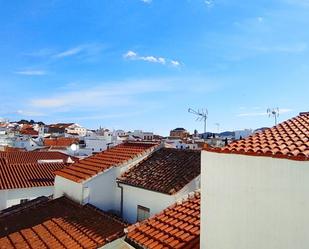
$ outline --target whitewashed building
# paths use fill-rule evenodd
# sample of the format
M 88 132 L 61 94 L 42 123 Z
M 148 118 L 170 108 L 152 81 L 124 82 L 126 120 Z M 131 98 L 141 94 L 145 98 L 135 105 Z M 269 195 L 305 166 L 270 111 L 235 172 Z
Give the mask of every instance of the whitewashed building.
M 56 198 L 64 195 L 81 204 L 91 204 L 103 210 L 111 211 L 119 214 L 121 205 L 120 190 L 117 186 L 116 179 L 118 177 L 125 171 L 150 155 L 155 150 L 158 148 L 157 144 L 149 143 L 124 143 L 107 150 L 79 161 L 79 162 L 56 172 L 54 197 Z
M 302 249 L 309 248 L 309 212 L 309 113 L 299 113 L 301 114 L 274 127 L 255 134 L 247 138 L 231 143 L 227 147 L 214 149 L 210 148 L 206 149 L 202 152 L 202 180 L 201 193 L 202 197 L 201 230 L 201 248 L 210 249 L 222 248 L 227 249 L 267 249 L 272 248 L 289 249 L 293 248 Z
M 124 173 L 118 179 L 118 186 L 121 191 L 121 214 L 124 219 L 131 223 L 143 220 L 153 215 L 158 213 L 178 200 L 189 193 L 200 188 L 200 151 L 188 150 L 182 150 L 166 148 L 161 148 L 155 152 L 148 158 Z
M 69 134 L 76 134 L 81 137 L 86 136 L 87 132 L 87 129 L 78 124 L 75 123 L 70 125 L 65 128 L 65 132 Z

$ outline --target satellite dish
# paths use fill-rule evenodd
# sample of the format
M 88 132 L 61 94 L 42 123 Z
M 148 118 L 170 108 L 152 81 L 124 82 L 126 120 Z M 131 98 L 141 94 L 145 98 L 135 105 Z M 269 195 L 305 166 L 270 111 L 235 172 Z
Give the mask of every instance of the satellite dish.
M 76 151 L 78 148 L 79 147 L 75 144 L 72 144 L 70 148 L 71 148 L 72 151 Z

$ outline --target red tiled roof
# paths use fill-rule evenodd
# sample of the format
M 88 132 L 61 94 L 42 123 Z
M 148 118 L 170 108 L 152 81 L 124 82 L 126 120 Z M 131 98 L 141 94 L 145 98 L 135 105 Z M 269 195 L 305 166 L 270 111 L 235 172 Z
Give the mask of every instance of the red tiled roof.
M 68 158 L 70 158 L 75 161 L 77 159 L 71 156 L 64 154 L 60 152 L 56 152 L 38 151 L 9 151 L 1 152 L 0 150 L 0 157 L 5 158 L 8 163 L 11 164 L 18 164 L 37 163 L 39 159 L 40 160 L 63 160 L 64 163 L 67 162 Z
M 38 131 L 33 130 L 35 129 L 29 128 L 25 128 L 27 129 L 23 129 L 19 132 L 24 135 L 38 136 Z
M 88 179 L 109 168 L 123 164 L 129 160 L 155 148 L 158 145 L 153 143 L 124 143 L 117 146 L 111 148 L 95 155 L 88 157 L 70 166 L 56 172 L 56 175 L 61 176 L 70 180 L 77 182 L 81 182 Z
M 154 152 L 150 157 L 149 157 L 123 174 L 118 180 L 122 183 L 155 191 L 167 194 L 174 194 L 180 190 L 195 178 L 200 175 L 201 167 L 201 160 L 200 158 L 201 152 L 196 150 L 181 150 L 169 148 L 162 148 Z
M 56 152 L 24 152 L 13 151 L 9 152 L 0 152 L 0 190 L 7 189 L 51 186 L 54 184 L 54 180 L 55 176 L 54 171 L 64 168 L 69 157 L 64 154 Z
M 75 138 L 46 138 L 48 139 L 44 139 L 44 146 L 65 146 L 67 147 L 75 143 L 78 143 L 79 141 L 79 139 Z
M 11 165 L 13 164 L 8 164 L 4 158 L 0 158 L 0 190 L 8 189 L 36 187 L 51 186 L 54 184 L 54 171 L 64 168 L 67 165 L 63 163 L 31 163 L 17 164 Z
M 0 217 L 0 248 L 58 248 L 98 248 L 124 235 L 125 224 L 119 220 L 104 212 L 87 205 L 83 207 L 64 197 L 53 200 L 44 201 L 32 206 Z
M 279 158 L 285 158 L 295 160 L 309 160 L 309 112 L 301 113 L 295 117 L 266 130 L 256 133 L 245 139 L 242 139 L 231 143 L 225 147 L 221 148 L 204 148 L 205 150 L 214 152 L 239 154 L 259 156 L 267 156 Z
M 139 248 L 159 249 L 168 248 L 191 249 L 199 249 L 200 225 L 200 193 L 196 192 L 193 197 L 190 197 L 181 203 L 176 204 L 164 210 L 160 213 L 149 219 L 136 224 L 129 227 L 126 239 L 128 243 Z

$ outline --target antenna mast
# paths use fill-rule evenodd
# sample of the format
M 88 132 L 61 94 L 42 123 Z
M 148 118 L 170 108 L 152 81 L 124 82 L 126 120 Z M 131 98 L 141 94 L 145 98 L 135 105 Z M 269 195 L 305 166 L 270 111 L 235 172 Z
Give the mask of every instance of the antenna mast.
M 208 115 L 208 110 L 206 109 L 204 110 L 203 108 L 200 112 L 200 110 L 196 111 L 190 108 L 189 107 L 188 112 L 193 114 L 197 116 L 196 122 L 197 121 L 204 121 L 204 132 L 206 135 L 206 127 Z
M 277 124 L 277 119 L 279 116 L 279 108 L 277 107 L 275 108 L 268 108 L 267 111 L 268 116 L 274 118 L 275 124 L 276 126 Z

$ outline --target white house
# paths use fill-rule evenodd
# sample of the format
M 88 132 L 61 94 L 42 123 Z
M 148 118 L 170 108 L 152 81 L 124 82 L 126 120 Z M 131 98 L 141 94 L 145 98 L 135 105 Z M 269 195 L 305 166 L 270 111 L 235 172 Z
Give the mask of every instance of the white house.
M 309 113 L 299 113 L 301 114 L 274 127 L 255 134 L 247 138 L 231 143 L 227 147 L 214 149 L 208 148 L 202 152 L 202 182 L 201 193 L 202 197 L 201 230 L 201 248 L 210 249 L 222 248 L 227 249 L 279 249 L 304 249 L 309 248 L 309 212 Z
M 69 134 L 76 134 L 81 137 L 86 136 L 87 132 L 87 129 L 78 124 L 74 124 L 76 123 L 72 124 L 65 128 L 65 132 Z
M 195 190 L 200 188 L 200 151 L 190 150 L 182 150 L 167 148 L 161 148 L 153 153 L 152 155 L 137 165 L 127 171 L 118 178 L 118 186 L 121 191 L 121 211 L 122 217 L 130 223 L 134 223 L 140 221 L 160 212 L 167 207 L 176 202 L 185 195 Z
M 43 147 L 43 140 L 40 138 L 34 138 L 27 136 L 19 136 L 15 138 L 14 142 L 13 147 L 27 150 L 28 151 L 32 151 Z
M 153 143 L 124 143 L 107 150 L 79 161 L 79 162 L 56 172 L 54 197 L 56 198 L 64 195 L 72 199 L 81 204 L 91 204 L 103 210 L 111 211 L 116 213 L 120 213 L 120 190 L 117 186 L 116 179 L 118 177 L 125 171 L 147 157 L 155 150 L 158 148 L 158 145 Z
M 47 152 L 26 152 L 10 151 L 8 152 L 1 152 L 0 155 L 0 210 L 11 207 L 11 206 L 26 202 L 41 196 L 49 196 L 53 194 L 54 190 L 54 171 L 64 168 L 67 164 L 73 160 L 71 158 L 61 153 Z
M 144 132 L 141 130 L 135 130 L 132 132 L 130 132 L 130 134 L 136 136 L 134 137 L 138 137 L 142 140 L 153 140 L 153 135 L 155 135 L 151 132 Z

